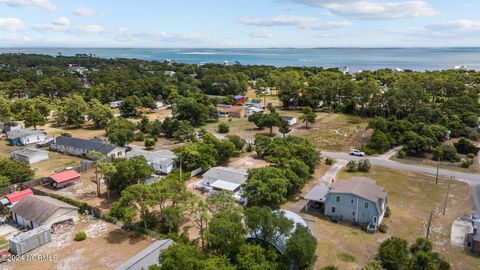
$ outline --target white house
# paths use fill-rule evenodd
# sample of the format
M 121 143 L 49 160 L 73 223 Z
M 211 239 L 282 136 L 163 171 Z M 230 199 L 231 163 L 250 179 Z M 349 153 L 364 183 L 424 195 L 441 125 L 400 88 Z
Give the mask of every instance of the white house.
M 43 225 L 48 228 L 50 228 L 55 224 L 67 221 L 78 222 L 78 212 L 79 208 L 47 196 L 28 195 L 14 205 L 10 210 L 14 220 L 19 225 L 32 229 Z
M 154 169 L 158 173 L 168 174 L 175 169 L 175 160 L 176 156 L 172 151 L 166 150 L 161 150 L 153 152 L 148 151 L 144 150 L 133 150 L 126 153 L 126 157 L 129 158 L 136 156 L 143 156 Z
M 297 123 L 297 119 L 296 117 L 288 116 L 281 116 L 281 118 L 285 121 L 287 121 L 288 125 L 291 126 Z
M 10 145 L 27 145 L 45 141 L 47 138 L 47 134 L 44 132 L 40 130 L 20 129 L 16 129 L 7 132 L 7 138 Z
M 40 162 L 49 159 L 48 152 L 46 151 L 34 148 L 22 148 L 11 152 L 11 158 L 18 161 L 23 162 L 27 164 L 32 164 Z
M 245 109 L 246 115 L 247 117 L 252 115 L 257 112 L 261 113 L 264 112 L 264 109 L 258 107 L 252 106 L 250 106 Z
M 229 168 L 225 167 L 217 166 L 219 167 L 213 167 L 203 174 L 202 178 L 202 182 L 197 185 L 198 188 L 212 190 L 227 190 L 232 192 L 234 197 L 238 200 L 241 200 L 242 190 L 241 186 L 247 181 L 248 175 L 247 170 Z
M 110 109 L 111 107 L 112 109 L 120 107 L 121 103 L 121 101 L 112 101 L 114 102 L 109 102 Z

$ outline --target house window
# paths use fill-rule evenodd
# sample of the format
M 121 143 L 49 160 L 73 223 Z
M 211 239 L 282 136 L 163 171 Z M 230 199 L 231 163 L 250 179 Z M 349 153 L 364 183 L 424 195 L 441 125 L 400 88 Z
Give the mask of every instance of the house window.
M 364 208 L 368 209 L 369 203 L 367 202 L 365 202 Z
M 354 204 L 354 199 L 351 199 L 351 204 Z
M 340 202 L 340 196 L 336 196 L 336 202 Z
M 335 207 L 332 207 L 331 212 L 334 213 L 335 213 L 335 209 L 336 211 Z
M 352 213 L 352 216 L 355 216 L 356 212 L 354 210 Z

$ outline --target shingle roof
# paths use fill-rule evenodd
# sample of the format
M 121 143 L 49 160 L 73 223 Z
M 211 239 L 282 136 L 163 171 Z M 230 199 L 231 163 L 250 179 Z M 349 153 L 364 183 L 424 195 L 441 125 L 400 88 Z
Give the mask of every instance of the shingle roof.
M 242 185 L 241 184 L 245 183 L 247 178 L 248 174 L 245 170 L 228 168 L 224 167 L 213 167 L 203 174 L 203 177 L 207 177 L 218 180 L 222 180 L 226 182 L 229 182 Z
M 63 145 L 73 147 L 80 149 L 83 149 L 87 151 L 97 151 L 105 155 L 106 155 L 114 149 L 116 148 L 116 146 L 111 144 L 104 143 L 100 141 L 94 139 L 92 140 L 88 140 L 77 138 L 68 137 L 62 136 L 60 136 L 55 138 L 55 144 L 59 145 Z
M 59 209 L 63 208 L 75 210 L 78 210 L 79 208 L 55 199 L 47 196 L 32 195 L 28 195 L 21 200 L 12 207 L 11 211 L 37 224 L 41 224 L 48 219 Z
M 330 193 L 338 193 L 353 194 L 376 203 L 378 211 L 382 211 L 380 201 L 380 199 L 385 199 L 387 195 L 383 187 L 378 186 L 375 181 L 365 177 L 352 177 L 348 179 L 336 182 L 331 186 Z
M 15 139 L 31 135 L 42 134 L 44 134 L 44 132 L 40 130 L 21 129 L 15 129 L 17 130 L 12 130 L 7 132 L 7 138 L 10 139 Z

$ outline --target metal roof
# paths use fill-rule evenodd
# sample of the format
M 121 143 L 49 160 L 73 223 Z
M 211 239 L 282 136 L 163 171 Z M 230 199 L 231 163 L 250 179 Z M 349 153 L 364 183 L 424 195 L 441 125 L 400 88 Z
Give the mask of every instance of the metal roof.
M 330 190 L 328 186 L 322 185 L 315 185 L 303 198 L 307 200 L 320 202 L 324 202 Z
M 224 167 L 218 166 L 220 167 L 213 167 L 203 174 L 203 177 L 206 177 L 211 178 L 216 180 L 220 180 L 240 185 L 244 184 L 247 180 L 248 174 L 245 170 L 240 169 L 236 169 Z
M 34 156 L 38 154 L 47 154 L 48 156 L 48 152 L 43 150 L 32 148 L 23 148 L 19 149 L 12 151 L 12 154 L 20 155 L 21 156 L 30 157 Z
M 15 139 L 27 136 L 39 134 L 44 134 L 46 133 L 40 130 L 21 129 L 15 129 L 17 130 L 12 130 L 7 132 L 7 138 L 10 139 Z
M 21 200 L 28 195 L 33 195 L 33 191 L 29 188 L 24 190 L 18 191 L 5 195 L 5 198 L 11 203 L 9 204 L 13 204 Z
M 150 265 L 155 265 L 159 264 L 159 259 L 161 252 L 175 243 L 172 239 L 165 239 L 159 240 L 154 242 L 154 243 L 138 253 L 122 264 L 115 268 L 115 270 L 135 270 L 148 269 Z
M 161 150 L 154 152 L 152 152 L 144 150 L 133 150 L 126 153 L 126 157 L 129 158 L 136 156 L 143 156 L 148 162 L 157 164 L 161 164 L 162 166 L 166 166 L 173 162 L 174 162 L 175 155 L 172 151 L 166 150 Z
M 236 190 L 237 188 L 241 186 L 241 184 L 234 183 L 221 180 L 218 180 L 211 184 L 210 185 L 211 187 L 221 189 L 232 191 Z
M 27 195 L 27 196 L 14 205 L 11 209 L 11 212 L 15 213 L 37 224 L 41 224 L 45 221 L 49 219 L 58 209 L 65 208 L 74 210 L 78 210 L 79 208 L 50 197 L 46 196 L 32 195 Z
M 74 170 L 68 170 L 49 175 L 49 177 L 53 180 L 58 183 L 60 183 L 71 180 L 72 179 L 81 177 L 81 175 L 77 172 Z

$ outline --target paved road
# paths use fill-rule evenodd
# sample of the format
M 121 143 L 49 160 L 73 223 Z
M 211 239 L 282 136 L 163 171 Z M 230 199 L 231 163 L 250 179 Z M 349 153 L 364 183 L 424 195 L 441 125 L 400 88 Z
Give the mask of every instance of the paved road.
M 405 170 L 421 173 L 436 175 L 436 168 L 434 167 L 414 165 L 410 164 L 406 164 L 394 161 L 388 159 L 388 157 L 391 153 L 390 152 L 382 156 L 368 157 L 372 165 L 384 167 L 389 168 Z M 480 174 L 469 173 L 465 173 L 456 171 L 448 170 L 440 168 L 439 173 L 439 177 L 446 177 L 455 176 L 457 180 L 460 180 L 468 183 L 473 186 L 480 185 Z M 347 153 L 340 152 L 336 152 L 322 151 L 322 156 L 333 158 L 339 160 L 348 160 L 346 161 L 364 159 L 364 157 L 360 157 L 352 156 Z M 480 187 L 478 191 L 480 193 Z

